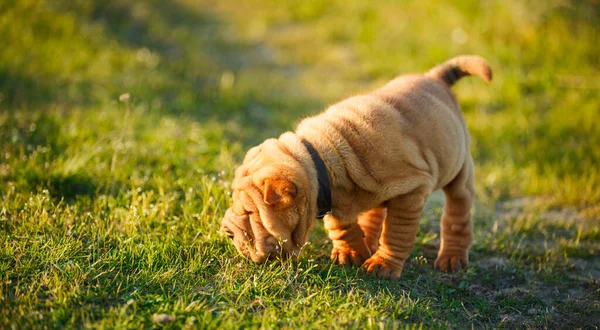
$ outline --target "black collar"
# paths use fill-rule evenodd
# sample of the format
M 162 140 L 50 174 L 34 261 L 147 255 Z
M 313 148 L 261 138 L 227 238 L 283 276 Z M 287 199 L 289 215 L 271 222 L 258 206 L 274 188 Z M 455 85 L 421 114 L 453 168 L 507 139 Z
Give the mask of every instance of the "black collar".
M 310 154 L 315 166 L 317 173 L 318 185 L 319 187 L 317 201 L 317 218 L 322 219 L 326 215 L 331 213 L 332 205 L 331 189 L 330 182 L 326 167 L 322 159 L 317 151 L 311 143 L 306 140 L 302 139 L 302 142 L 307 149 Z

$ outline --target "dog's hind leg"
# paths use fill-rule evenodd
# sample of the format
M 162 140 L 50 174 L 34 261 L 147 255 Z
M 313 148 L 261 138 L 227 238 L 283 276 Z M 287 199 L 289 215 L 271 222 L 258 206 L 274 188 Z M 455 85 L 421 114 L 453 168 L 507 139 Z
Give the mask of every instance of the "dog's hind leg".
M 372 209 L 359 214 L 358 219 L 358 223 L 362 230 L 365 236 L 364 240 L 367 245 L 372 253 L 375 253 L 378 247 L 383 222 L 386 216 L 387 211 L 384 205 L 381 205 Z
M 446 202 L 441 222 L 441 245 L 434 267 L 442 271 L 456 271 L 468 265 L 468 250 L 473 240 L 471 214 L 471 209 L 474 196 L 474 183 L 473 162 L 471 157 L 469 156 L 462 169 L 453 181 L 443 188 L 446 198 Z

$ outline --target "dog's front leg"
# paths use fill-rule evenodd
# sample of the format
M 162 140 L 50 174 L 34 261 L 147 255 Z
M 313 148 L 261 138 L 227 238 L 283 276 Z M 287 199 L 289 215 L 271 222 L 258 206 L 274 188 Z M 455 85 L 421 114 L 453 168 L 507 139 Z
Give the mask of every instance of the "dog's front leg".
M 377 249 L 379 245 L 379 240 L 381 233 L 383 222 L 386 217 L 387 211 L 384 205 L 379 206 L 369 210 L 362 213 L 358 216 L 358 223 L 365 235 L 364 239 L 371 252 L 374 253 Z
M 409 257 L 414 245 L 419 226 L 419 222 L 424 205 L 429 193 L 428 189 L 418 189 L 410 193 L 393 198 L 387 202 L 387 216 L 383 223 L 383 227 L 379 243 L 379 249 L 363 264 L 363 268 L 368 272 L 379 278 L 388 279 L 395 279 L 401 276 L 405 260 Z
M 371 252 L 367 246 L 364 239 L 365 235 L 358 224 L 355 217 L 350 221 L 345 221 L 331 214 L 325 217 L 324 222 L 325 227 L 328 231 L 328 235 L 333 244 L 331 259 L 342 265 L 349 265 L 351 262 L 358 266 L 362 265 L 365 260 L 371 256 Z

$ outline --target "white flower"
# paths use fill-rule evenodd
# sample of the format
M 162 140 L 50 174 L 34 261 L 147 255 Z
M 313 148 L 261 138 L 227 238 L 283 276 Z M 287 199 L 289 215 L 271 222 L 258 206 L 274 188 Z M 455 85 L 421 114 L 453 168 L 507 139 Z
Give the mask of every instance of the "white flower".
M 128 93 L 124 93 L 119 96 L 119 101 L 123 102 L 124 103 L 128 103 L 130 99 L 130 94 Z

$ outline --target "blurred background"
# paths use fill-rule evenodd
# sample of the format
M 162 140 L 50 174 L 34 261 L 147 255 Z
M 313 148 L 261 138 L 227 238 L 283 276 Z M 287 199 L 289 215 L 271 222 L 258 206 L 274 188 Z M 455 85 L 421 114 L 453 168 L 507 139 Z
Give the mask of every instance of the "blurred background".
M 529 195 L 544 196 L 549 203 L 573 205 L 598 215 L 600 142 L 599 5 L 596 0 L 508 1 L 325 1 L 154 1 L 59 1 L 0 1 L 0 137 L 4 154 L 0 177 L 28 189 L 47 185 L 63 194 L 89 193 L 110 182 L 110 163 L 99 161 L 105 152 L 110 160 L 116 144 L 126 158 L 118 176 L 125 185 L 134 172 L 143 177 L 144 166 L 196 168 L 217 172 L 237 162 L 245 148 L 289 129 L 302 117 L 310 115 L 347 96 L 371 90 L 401 73 L 420 72 L 458 54 L 478 54 L 488 59 L 494 71 L 494 82 L 490 86 L 476 79 L 465 79 L 455 88 L 473 136 L 472 150 L 478 169 L 478 188 L 484 197 L 494 199 Z M 131 114 L 124 120 L 124 105 L 118 103 L 119 94 L 130 93 Z M 74 176 L 86 183 L 67 191 Z

